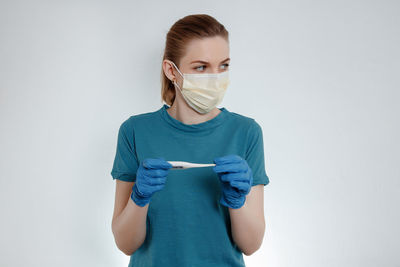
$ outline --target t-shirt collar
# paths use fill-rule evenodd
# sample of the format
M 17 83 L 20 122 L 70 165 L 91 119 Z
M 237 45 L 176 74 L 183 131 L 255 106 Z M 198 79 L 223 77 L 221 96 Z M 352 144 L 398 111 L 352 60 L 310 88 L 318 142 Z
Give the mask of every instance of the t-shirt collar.
M 219 108 L 221 111 L 218 115 L 211 119 L 207 121 L 201 123 L 195 124 L 186 124 L 172 117 L 167 111 L 169 107 L 168 105 L 164 104 L 163 105 L 159 110 L 159 112 L 162 118 L 170 125 L 180 130 L 188 132 L 199 132 L 214 128 L 216 127 L 225 121 L 229 112 L 225 107 Z

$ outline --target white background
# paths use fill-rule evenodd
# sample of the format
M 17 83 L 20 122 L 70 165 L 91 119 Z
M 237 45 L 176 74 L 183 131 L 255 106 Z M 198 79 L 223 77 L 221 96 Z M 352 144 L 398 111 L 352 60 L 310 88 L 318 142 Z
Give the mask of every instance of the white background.
M 266 170 L 271 182 L 265 188 L 265 208 L 266 230 L 262 247 L 250 257 L 245 256 L 246 266 L 296 267 L 311 267 L 400 266 L 399 203 L 400 176 L 399 151 L 400 21 L 398 1 L 160 1 L 9 1 L 0 3 L 0 212 L 0 266 L 127 266 L 129 258 L 116 248 L 111 229 L 115 184 L 110 174 L 115 153 L 118 128 L 125 119 L 132 115 L 156 110 L 161 107 L 160 84 L 161 60 L 167 32 L 175 21 L 189 14 L 204 13 L 212 15 L 230 31 L 231 85 L 221 105 L 231 111 L 255 118 L 263 128 Z

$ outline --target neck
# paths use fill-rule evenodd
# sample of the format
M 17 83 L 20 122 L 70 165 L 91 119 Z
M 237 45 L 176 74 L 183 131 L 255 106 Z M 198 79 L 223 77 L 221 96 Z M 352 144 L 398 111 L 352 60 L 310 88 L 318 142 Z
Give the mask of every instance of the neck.
M 177 120 L 181 121 L 182 123 L 190 125 L 191 124 L 197 124 L 205 122 L 217 116 L 221 111 L 216 107 L 212 110 L 209 112 L 205 114 L 201 114 L 191 108 L 180 95 L 176 95 L 176 97 L 172 105 L 167 110 L 170 116 Z

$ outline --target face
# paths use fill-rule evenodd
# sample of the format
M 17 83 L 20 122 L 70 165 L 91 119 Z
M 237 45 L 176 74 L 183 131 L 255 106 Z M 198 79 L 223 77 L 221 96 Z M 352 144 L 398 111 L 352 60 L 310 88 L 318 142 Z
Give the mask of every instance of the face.
M 199 74 L 204 73 L 220 73 L 228 70 L 230 60 L 229 57 L 229 44 L 223 37 L 218 36 L 200 39 L 195 39 L 189 42 L 186 48 L 186 52 L 179 62 L 174 62 L 182 73 L 195 73 Z M 164 70 L 168 78 L 172 81 L 176 80 L 179 85 L 182 85 L 182 77 L 171 63 L 169 60 L 164 60 L 163 64 Z

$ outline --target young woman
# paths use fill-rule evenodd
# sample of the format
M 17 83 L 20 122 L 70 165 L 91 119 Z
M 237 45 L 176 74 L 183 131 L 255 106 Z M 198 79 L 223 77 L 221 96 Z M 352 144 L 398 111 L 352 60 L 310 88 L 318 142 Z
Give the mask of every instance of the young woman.
M 208 15 L 188 15 L 177 21 L 168 32 L 162 66 L 162 99 L 166 104 L 156 111 L 131 116 L 122 123 L 119 130 L 116 154 L 111 174 L 116 181 L 116 190 L 112 229 L 117 247 L 131 258 L 128 266 L 181 267 L 197 266 L 234 267 L 245 266 L 242 253 L 249 256 L 261 246 L 265 230 L 263 199 L 263 189 L 270 181 L 265 172 L 262 129 L 254 119 L 217 107 L 222 100 L 228 86 L 229 46 L 228 31 L 216 19 Z M 169 161 L 184 161 L 194 163 L 210 163 L 216 165 L 202 168 L 174 169 Z

